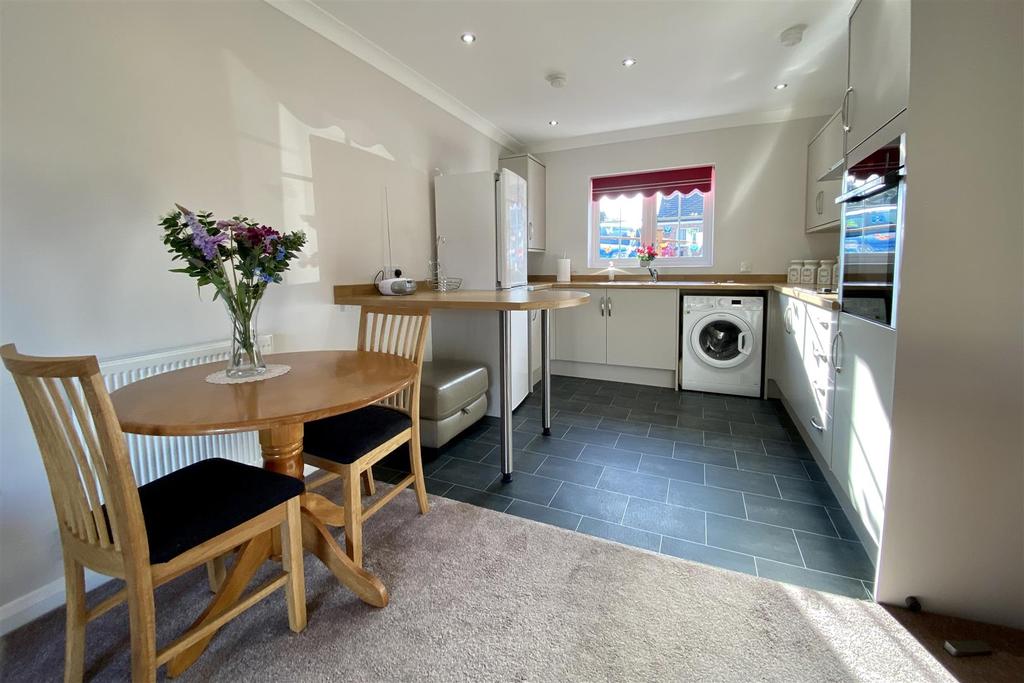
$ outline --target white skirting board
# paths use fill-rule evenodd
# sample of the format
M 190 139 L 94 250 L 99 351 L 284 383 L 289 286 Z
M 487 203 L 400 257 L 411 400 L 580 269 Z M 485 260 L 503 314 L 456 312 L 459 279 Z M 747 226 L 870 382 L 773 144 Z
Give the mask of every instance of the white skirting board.
M 563 375 L 573 377 L 631 383 L 660 387 L 676 388 L 676 372 L 672 370 L 653 369 L 570 361 L 551 360 L 551 375 Z

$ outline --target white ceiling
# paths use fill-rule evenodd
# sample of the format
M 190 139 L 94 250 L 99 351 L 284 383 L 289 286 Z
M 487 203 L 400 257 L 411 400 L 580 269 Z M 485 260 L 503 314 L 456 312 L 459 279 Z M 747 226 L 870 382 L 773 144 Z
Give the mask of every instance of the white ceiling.
M 697 0 L 620 2 L 493 0 L 461 2 L 426 0 L 316 0 L 317 5 L 348 27 L 517 140 L 533 148 L 555 147 L 558 139 L 716 117 L 729 117 L 737 123 L 771 113 L 775 120 L 828 113 L 839 105 L 845 80 L 845 28 L 853 0 Z M 784 47 L 777 38 L 782 30 L 799 22 L 808 25 L 803 41 L 795 47 Z M 563 72 L 569 80 L 565 88 L 553 89 L 544 79 L 551 72 Z M 459 40 L 465 31 L 475 32 L 479 40 L 469 47 Z M 639 60 L 628 70 L 620 63 L 627 55 Z M 772 89 L 779 81 L 790 84 L 784 91 Z M 560 121 L 557 127 L 548 126 L 550 118 Z

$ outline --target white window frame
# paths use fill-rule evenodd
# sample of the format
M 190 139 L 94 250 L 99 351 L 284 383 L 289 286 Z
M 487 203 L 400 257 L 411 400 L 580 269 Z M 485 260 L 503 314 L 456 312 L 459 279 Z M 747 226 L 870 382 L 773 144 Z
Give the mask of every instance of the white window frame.
M 703 254 L 700 258 L 686 257 L 659 257 L 654 260 L 652 266 L 657 268 L 664 267 L 680 268 L 695 267 L 703 268 L 714 266 L 713 250 L 714 238 L 714 204 L 715 188 L 713 183 L 711 190 L 704 194 L 704 223 L 703 227 L 704 243 Z M 599 202 L 590 198 L 590 216 L 588 228 L 588 268 L 599 268 L 608 266 L 609 259 L 600 257 L 599 252 Z M 654 243 L 654 233 L 656 225 L 656 195 L 644 198 L 641 237 L 642 243 L 649 244 Z M 618 268 L 639 268 L 638 260 L 634 258 L 611 259 L 612 265 Z

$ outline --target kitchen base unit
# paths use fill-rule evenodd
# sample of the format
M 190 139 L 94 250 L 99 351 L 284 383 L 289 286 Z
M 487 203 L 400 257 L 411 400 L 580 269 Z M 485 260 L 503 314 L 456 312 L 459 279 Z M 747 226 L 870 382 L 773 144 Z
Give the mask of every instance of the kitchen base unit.
M 895 333 L 891 328 L 832 310 L 824 309 L 790 296 L 773 294 L 770 309 L 769 334 L 768 395 L 780 399 L 818 464 L 854 530 L 872 558 L 877 558 L 883 514 L 889 455 L 891 402 L 895 353 Z
M 591 295 L 587 304 L 575 308 L 556 311 L 552 314 L 552 372 L 562 375 L 674 388 L 678 386 L 679 328 L 679 293 L 674 289 L 660 291 L 644 290 L 632 291 L 592 288 L 583 290 Z

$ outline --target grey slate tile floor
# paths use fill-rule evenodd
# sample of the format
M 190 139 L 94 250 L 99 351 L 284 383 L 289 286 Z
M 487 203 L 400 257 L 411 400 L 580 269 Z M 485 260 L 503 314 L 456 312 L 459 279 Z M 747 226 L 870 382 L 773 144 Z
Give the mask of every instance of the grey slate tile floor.
M 486 417 L 440 451 L 424 449 L 428 491 L 438 495 L 657 552 L 816 589 L 863 599 L 870 598 L 874 567 L 780 402 L 558 376 L 552 377 L 552 437 L 541 436 L 539 391 L 530 395 L 514 414 L 514 481 L 504 485 L 500 479 L 497 419 Z M 389 458 L 375 468 L 375 477 L 392 483 L 402 477 L 403 458 Z

